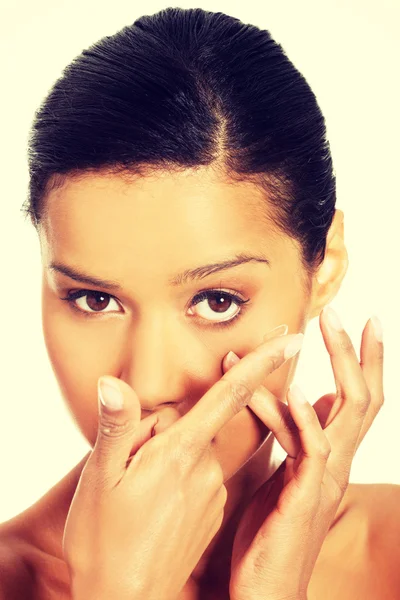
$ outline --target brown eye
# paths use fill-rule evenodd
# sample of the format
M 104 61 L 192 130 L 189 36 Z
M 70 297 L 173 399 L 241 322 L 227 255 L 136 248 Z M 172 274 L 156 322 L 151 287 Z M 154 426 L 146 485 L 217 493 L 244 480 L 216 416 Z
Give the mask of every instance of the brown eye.
M 231 305 L 232 307 L 233 300 L 225 295 L 219 293 L 215 293 L 209 297 L 207 301 L 208 305 L 211 309 L 213 311 L 220 313 L 224 313 L 228 310 Z
M 201 317 L 208 321 L 217 322 L 229 321 L 235 318 L 240 311 L 240 306 L 246 302 L 236 295 L 226 292 L 216 290 L 210 291 L 202 292 L 195 297 L 192 304 L 196 307 L 196 313 Z M 221 315 L 226 318 L 222 319 L 221 320 Z M 190 310 L 193 311 L 192 307 Z
M 105 309 L 108 305 L 110 300 L 110 297 L 103 293 L 94 291 L 89 293 L 85 294 L 86 299 L 85 301 L 87 305 L 91 310 L 96 311 L 101 311 Z
M 115 312 L 108 310 L 104 310 L 110 305 L 110 301 L 114 301 L 117 306 L 117 311 L 120 312 L 118 302 L 110 295 L 101 291 L 89 290 L 81 290 L 69 293 L 67 297 L 61 300 L 65 300 L 71 304 L 72 308 L 88 315 L 96 313 Z M 77 304 L 79 300 L 82 304 Z

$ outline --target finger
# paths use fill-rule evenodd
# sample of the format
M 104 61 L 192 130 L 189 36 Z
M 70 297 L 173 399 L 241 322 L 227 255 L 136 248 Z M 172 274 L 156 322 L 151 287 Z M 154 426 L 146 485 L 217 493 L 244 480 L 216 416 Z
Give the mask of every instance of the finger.
M 223 374 L 240 361 L 240 358 L 234 353 L 230 351 L 224 358 L 222 362 L 222 366 Z M 263 341 L 265 342 L 275 337 L 280 336 L 286 335 L 288 331 L 288 326 L 285 324 L 283 324 L 273 329 L 263 336 Z
M 324 430 L 332 448 L 332 454 L 330 458 L 330 469 L 333 474 L 338 475 L 337 469 L 349 469 L 356 450 L 357 441 L 370 401 L 370 394 L 357 356 L 350 338 L 341 324 L 334 310 L 329 307 L 323 310 L 320 317 L 320 323 L 325 344 L 329 354 L 335 378 L 337 389 L 337 393 L 340 403 L 336 417 Z
M 306 508 L 311 509 L 320 501 L 321 485 L 326 471 L 327 461 L 331 451 L 331 446 L 322 428 L 317 415 L 313 407 L 307 400 L 298 386 L 293 384 L 287 394 L 288 405 L 295 423 L 298 428 L 301 442 L 301 451 L 296 459 L 287 458 L 287 468 L 285 472 L 283 496 L 282 500 L 284 504 L 290 497 L 290 501 L 297 500 L 295 507 L 302 511 Z
M 216 382 L 197 403 L 193 408 L 168 430 L 171 435 L 178 434 L 181 441 L 187 440 L 191 445 L 201 448 L 210 443 L 223 426 L 247 405 L 256 389 L 260 385 L 267 375 L 274 371 L 299 351 L 304 335 L 300 333 L 277 337 L 263 343 L 245 356 Z
M 296 457 L 300 450 L 301 446 L 297 427 L 293 420 L 288 407 L 284 402 L 282 402 L 263 385 L 260 385 L 255 391 L 251 399 L 247 405 L 272 433 L 289 456 Z M 223 360 L 223 373 L 227 372 L 239 360 L 236 356 L 236 361 L 230 360 Z
M 285 452 L 291 457 L 296 457 L 300 451 L 301 445 L 298 429 L 290 412 L 289 407 L 270 392 L 265 386 L 262 385 L 257 388 L 248 404 L 249 407 L 273 434 Z
M 139 449 L 142 446 L 150 439 L 155 435 L 155 431 L 158 421 L 158 415 L 153 414 L 141 420 L 138 426 L 137 433 L 131 447 L 129 458 L 131 458 Z
M 148 421 L 140 431 L 140 422 L 141 408 L 139 400 L 133 389 L 126 383 L 112 376 L 99 377 L 98 384 L 98 395 L 99 419 L 97 435 L 92 453 L 89 459 L 90 465 L 103 480 L 108 482 L 111 487 L 117 483 L 124 474 L 132 447 L 135 447 L 140 439 L 146 438 L 145 426 L 152 424 Z
M 169 407 L 157 414 L 152 414 L 142 419 L 139 425 L 137 434 L 131 449 L 130 455 L 126 464 L 126 467 L 130 466 L 132 460 L 140 448 L 153 437 L 159 434 L 167 429 L 180 418 L 180 414 L 178 410 L 173 407 Z
M 382 327 L 378 318 L 372 316 L 364 329 L 362 336 L 360 356 L 360 363 L 364 376 L 366 382 L 370 392 L 371 402 L 366 415 L 364 419 L 357 443 L 357 449 L 371 426 L 376 416 L 384 403 L 383 378 L 383 369 L 384 349 L 382 337 Z M 374 323 L 376 322 L 378 338 L 375 333 Z

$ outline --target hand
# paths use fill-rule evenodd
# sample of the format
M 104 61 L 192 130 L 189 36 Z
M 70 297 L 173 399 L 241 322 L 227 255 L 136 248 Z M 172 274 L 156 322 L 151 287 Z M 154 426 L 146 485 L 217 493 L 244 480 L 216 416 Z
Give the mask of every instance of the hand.
M 107 377 L 122 393 L 123 407 L 114 411 L 100 405 L 100 421 L 95 445 L 84 467 L 69 510 L 63 537 L 63 553 L 70 572 L 74 600 L 130 599 L 167 600 L 176 598 L 222 523 L 227 494 L 220 464 L 211 451 L 212 440 L 223 426 L 247 405 L 253 393 L 266 376 L 285 362 L 284 351 L 290 341 L 303 334 L 272 338 L 255 349 L 211 387 L 189 412 L 179 419 L 176 410 L 175 419 L 168 429 L 152 437 L 152 431 L 157 419 L 153 416 L 140 421 L 141 409 L 139 399 L 127 383 L 113 377 Z
M 254 495 L 241 520 L 235 536 L 231 565 L 230 598 L 234 600 L 264 600 L 285 599 L 302 600 L 307 598 L 307 590 L 318 555 L 349 483 L 349 476 L 353 457 L 383 404 L 383 344 L 375 337 L 371 320 L 365 327 L 362 335 L 360 363 L 348 334 L 342 329 L 337 331 L 331 326 L 328 316 L 330 309 L 321 313 L 320 324 L 325 344 L 331 359 L 336 385 L 336 394 L 326 394 L 313 405 L 304 403 L 288 390 L 288 406 L 280 401 L 265 388 L 259 389 L 249 405 L 273 432 L 285 448 L 295 449 L 298 441 L 287 414 L 290 410 L 291 419 L 297 427 L 301 446 L 295 454 L 288 456 L 271 479 L 265 482 Z M 271 416 L 280 413 L 284 430 L 277 428 Z

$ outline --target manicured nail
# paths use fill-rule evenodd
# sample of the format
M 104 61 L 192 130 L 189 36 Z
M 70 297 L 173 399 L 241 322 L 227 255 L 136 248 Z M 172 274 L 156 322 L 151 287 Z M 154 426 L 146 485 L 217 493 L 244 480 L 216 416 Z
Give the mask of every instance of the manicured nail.
M 287 324 L 283 324 L 277 327 L 276 327 L 263 336 L 263 340 L 264 342 L 274 337 L 281 335 L 286 335 L 288 331 L 288 326 Z
M 343 331 L 343 327 L 341 322 L 336 312 L 332 307 L 328 306 L 323 309 L 324 310 L 324 314 L 327 316 L 329 325 L 335 330 L 338 331 Z
M 379 318 L 375 315 L 371 317 L 371 321 L 372 323 L 375 336 L 378 341 L 381 342 L 383 341 L 383 331 L 382 324 Z
M 287 360 L 292 357 L 296 354 L 298 353 L 302 346 L 304 335 L 305 334 L 299 333 L 288 343 L 288 344 L 285 348 L 284 352 L 284 356 L 285 360 Z
M 227 355 L 226 362 L 228 367 L 230 367 L 236 364 L 240 361 L 239 357 L 234 353 L 235 352 L 229 351 Z
M 118 410 L 122 409 L 123 405 L 123 396 L 120 390 L 112 383 L 107 379 L 100 378 L 98 382 L 98 393 L 101 401 L 104 406 L 111 410 Z

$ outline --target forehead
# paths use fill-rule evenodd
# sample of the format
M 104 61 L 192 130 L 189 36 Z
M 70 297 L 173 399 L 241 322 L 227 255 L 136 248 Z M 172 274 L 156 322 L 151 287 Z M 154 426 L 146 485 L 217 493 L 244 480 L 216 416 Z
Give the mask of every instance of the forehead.
M 212 261 L 216 256 L 256 248 L 272 255 L 281 252 L 288 243 L 293 247 L 292 241 L 273 227 L 273 222 L 267 218 L 267 208 L 265 194 L 252 182 L 231 182 L 220 179 L 207 168 L 197 171 L 191 170 L 175 173 L 159 172 L 150 176 L 126 178 L 116 175 L 88 174 L 82 177 L 67 179 L 62 187 L 51 192 L 47 199 L 43 229 L 46 247 L 52 258 L 64 258 L 76 263 L 89 262 L 96 267 L 103 262 L 139 259 L 150 261 L 156 257 L 160 266 L 165 261 L 183 264 L 185 255 L 191 256 L 190 263 L 196 262 L 197 255 L 201 262 Z

